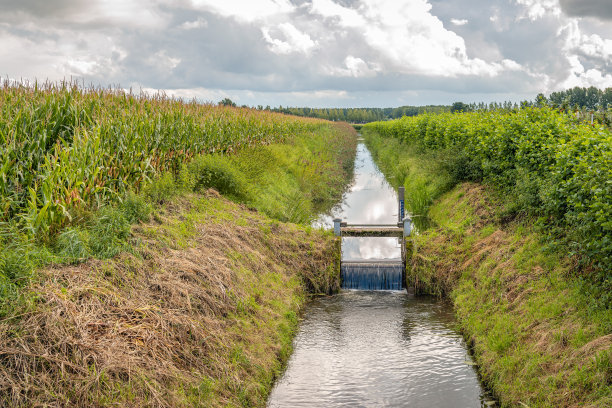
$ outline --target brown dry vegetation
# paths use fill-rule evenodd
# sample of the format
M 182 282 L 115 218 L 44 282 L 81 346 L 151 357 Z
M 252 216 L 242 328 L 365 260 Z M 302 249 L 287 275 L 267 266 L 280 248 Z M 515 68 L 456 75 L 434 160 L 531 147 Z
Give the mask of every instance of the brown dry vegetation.
M 223 198 L 210 189 L 205 196 L 190 196 L 177 199 L 158 214 L 153 222 L 132 226 L 133 251 L 105 261 L 93 260 L 79 265 L 51 267 L 41 272 L 40 278 L 27 289 L 36 295 L 10 317 L 0 322 L 0 405 L 38 407 L 91 406 L 262 406 L 272 383 L 288 356 L 299 310 L 309 292 L 330 292 L 338 289 L 339 277 L 335 272 L 337 255 L 335 238 L 321 232 L 274 221 Z
M 590 306 L 588 296 L 584 295 L 572 276 L 572 260 L 558 253 L 545 250 L 540 235 L 526 222 L 499 224 L 497 203 L 490 192 L 481 185 L 465 183 L 444 196 L 429 212 L 437 226 L 415 238 L 409 278 L 419 292 L 449 296 L 454 303 L 461 327 L 472 346 L 484 380 L 498 396 L 503 406 L 556 407 L 612 407 L 612 311 Z

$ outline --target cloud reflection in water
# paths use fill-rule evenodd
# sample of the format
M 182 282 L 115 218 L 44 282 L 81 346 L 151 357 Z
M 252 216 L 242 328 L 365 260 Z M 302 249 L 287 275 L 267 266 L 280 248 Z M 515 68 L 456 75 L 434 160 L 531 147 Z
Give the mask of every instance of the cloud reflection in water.
M 333 218 L 339 218 L 351 224 L 393 224 L 398 222 L 398 208 L 396 191 L 388 184 L 383 175 L 374 163 L 370 152 L 363 143 L 359 143 L 357 149 L 354 182 L 349 192 L 345 194 L 343 201 L 340 205 L 332 210 L 331 215 L 322 216 L 314 225 L 333 228 Z M 377 259 L 401 259 L 401 247 L 397 238 L 349 237 L 343 238 L 342 247 L 342 255 L 344 260 Z

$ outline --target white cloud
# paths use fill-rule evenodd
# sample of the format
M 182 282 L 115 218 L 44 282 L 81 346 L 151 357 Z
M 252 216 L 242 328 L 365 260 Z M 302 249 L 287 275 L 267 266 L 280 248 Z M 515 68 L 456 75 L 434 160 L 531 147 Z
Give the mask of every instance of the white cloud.
M 268 44 L 270 50 L 277 54 L 283 54 L 300 53 L 307 54 L 318 45 L 316 41 L 313 41 L 309 35 L 300 31 L 290 23 L 281 23 L 276 27 L 276 31 L 284 37 L 284 41 L 278 38 L 273 38 L 271 34 L 271 28 L 267 27 L 262 27 L 262 33 L 265 40 Z
M 318 14 L 325 17 L 332 17 L 338 20 L 343 27 L 363 27 L 367 25 L 367 20 L 356 10 L 342 6 L 331 0 L 312 0 L 311 13 Z
M 249 0 L 191 0 L 192 5 L 197 9 L 216 13 L 224 17 L 232 17 L 239 21 L 248 22 L 252 22 L 265 19 L 276 15 L 290 13 L 296 9 L 288 0 L 259 0 L 255 1 Z
M 335 76 L 346 77 L 361 78 L 372 77 L 382 70 L 378 64 L 369 63 L 371 64 L 366 63 L 363 59 L 349 55 L 344 59 L 344 67 L 328 67 L 324 70 L 327 74 Z
M 596 34 L 588 35 L 584 35 L 580 29 L 578 21 L 574 19 L 564 26 L 558 31 L 559 35 L 566 35 L 565 47 L 563 48 L 569 53 L 575 53 L 579 52 L 589 56 L 601 59 L 606 61 L 612 63 L 612 40 L 602 38 L 602 37 Z
M 290 92 L 290 95 L 302 99 L 307 98 L 313 100 L 320 100 L 324 101 L 328 99 L 344 99 L 349 98 L 348 92 L 343 90 L 317 90 L 319 91 L 301 92 Z
M 433 76 L 453 77 L 459 75 L 478 75 L 495 76 L 508 67 L 506 63 L 499 62 L 489 63 L 480 59 L 468 57 L 464 40 L 454 32 L 447 30 L 439 19 L 431 14 L 431 4 L 426 0 L 381 0 L 362 0 L 357 10 L 345 7 L 328 0 L 314 0 L 312 4 L 312 12 L 333 20 L 341 27 L 359 29 L 363 34 L 365 42 L 379 54 L 386 69 L 405 74 L 421 74 Z M 335 72 L 343 72 L 341 67 Z M 345 62 L 346 69 L 351 70 Z
M 532 21 L 535 21 L 544 17 L 545 15 L 550 14 L 556 16 L 561 16 L 561 8 L 559 4 L 559 0 L 515 0 L 517 4 L 524 6 L 523 13 L 518 16 L 518 19 L 522 19 L 526 18 Z
M 148 63 L 157 67 L 162 67 L 170 71 L 177 67 L 182 61 L 180 58 L 172 57 L 168 55 L 166 50 L 162 50 L 157 52 L 148 59 Z
M 578 57 L 574 55 L 567 58 L 571 65 L 570 75 L 558 86 L 558 89 L 566 89 L 574 87 L 586 87 L 593 86 L 601 88 L 612 87 L 612 75 L 608 74 L 603 74 L 600 70 L 594 69 L 585 70 Z
M 591 68 L 586 70 L 581 60 L 580 56 L 586 56 L 591 58 L 595 61 L 599 61 L 601 66 L 612 65 L 612 40 L 605 39 L 596 34 L 590 35 L 583 34 L 576 19 L 571 19 L 566 25 L 559 29 L 558 36 L 565 36 L 565 43 L 562 50 L 570 66 L 569 74 L 566 79 L 555 87 L 561 89 L 578 86 L 585 87 L 592 86 L 603 88 L 612 86 L 612 76 L 608 73 L 603 72 L 601 68 Z
M 466 19 L 457 19 L 453 18 L 449 21 L 451 21 L 451 23 L 457 26 L 462 26 L 468 24 L 469 21 Z
M 90 2 L 87 8 L 79 12 L 74 16 L 73 20 L 83 24 L 98 24 L 102 23 L 125 26 L 130 26 L 135 28 L 164 29 L 168 22 L 168 15 L 160 10 L 159 6 L 162 1 L 136 0 L 98 0 Z

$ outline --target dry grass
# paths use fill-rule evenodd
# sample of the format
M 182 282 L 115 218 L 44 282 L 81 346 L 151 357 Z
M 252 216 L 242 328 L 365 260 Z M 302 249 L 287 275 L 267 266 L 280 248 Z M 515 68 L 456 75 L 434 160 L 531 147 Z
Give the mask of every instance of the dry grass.
M 321 292 L 337 289 L 338 281 L 333 277 L 335 245 L 332 237 L 272 221 L 209 192 L 206 198 L 191 197 L 169 205 L 157 222 L 133 228 L 133 242 L 140 242 L 133 254 L 124 253 L 109 261 L 92 261 L 76 266 L 59 266 L 42 271 L 42 280 L 30 288 L 38 296 L 37 308 L 23 316 L 0 322 L 0 404 L 7 406 L 140 406 L 163 407 L 186 406 L 262 405 L 287 343 L 282 333 L 304 300 L 305 287 Z

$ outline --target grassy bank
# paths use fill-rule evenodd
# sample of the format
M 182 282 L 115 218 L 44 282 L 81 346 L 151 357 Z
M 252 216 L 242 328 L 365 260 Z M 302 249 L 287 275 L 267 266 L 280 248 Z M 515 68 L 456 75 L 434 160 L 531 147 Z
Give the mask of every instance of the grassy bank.
M 309 228 L 309 220 L 338 201 L 351 178 L 357 137 L 351 126 L 288 117 L 243 109 L 225 108 L 115 92 L 48 87 L 42 88 L 3 88 L 0 133 L 7 142 L 0 151 L 3 209 L 0 233 L 0 406 L 263 406 L 273 380 L 288 355 L 300 308 L 309 295 L 337 291 L 336 257 L 338 253 L 333 236 Z
M 26 289 L 31 293 L 30 301 L 21 303 L 0 322 L 0 405 L 19 407 L 42 406 L 146 406 L 169 407 L 263 406 L 273 381 L 289 355 L 300 308 L 309 294 L 331 292 L 339 287 L 336 260 L 338 252 L 333 236 L 309 228 L 279 222 L 219 196 L 213 189 L 206 194 L 177 197 L 158 208 L 152 220 L 132 227 L 129 240 L 130 249 L 109 260 L 91 260 L 72 266 L 55 265 L 39 271 Z
M 415 248 L 407 279 L 419 292 L 448 296 L 454 304 L 460 327 L 473 350 L 483 379 L 498 397 L 503 406 L 554 407 L 603 407 L 612 405 L 612 309 L 600 307 L 575 273 L 575 263 L 566 255 L 548 248 L 541 232 L 527 222 L 500 223 L 501 204 L 496 195 L 481 185 L 465 183 L 445 194 L 430 207 L 429 216 L 435 225 L 414 238 Z
M 581 163 L 590 163 L 590 171 L 602 175 L 610 171 L 606 130 L 581 129 L 552 111 L 499 114 L 440 116 L 364 126 L 363 133 L 376 161 L 392 184 L 407 186 L 407 208 L 415 215 L 419 233 L 414 239 L 414 248 L 407 277 L 418 292 L 449 297 L 454 304 L 461 329 L 474 351 L 483 379 L 497 395 L 503 406 L 554 407 L 609 406 L 612 402 L 612 313 L 609 305 L 610 265 L 608 261 L 609 226 L 592 211 L 606 209 L 611 203 L 606 178 L 594 177 L 583 184 L 585 174 L 580 174 Z M 565 160 L 571 149 L 578 157 L 571 163 Z M 577 219 L 588 220 L 589 226 L 574 227 Z M 578 204 L 570 190 L 584 199 L 582 206 Z M 560 183 L 561 189 L 551 188 L 552 178 Z M 552 202 L 560 203 L 554 214 L 553 209 Z

